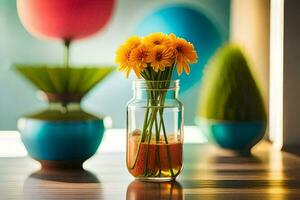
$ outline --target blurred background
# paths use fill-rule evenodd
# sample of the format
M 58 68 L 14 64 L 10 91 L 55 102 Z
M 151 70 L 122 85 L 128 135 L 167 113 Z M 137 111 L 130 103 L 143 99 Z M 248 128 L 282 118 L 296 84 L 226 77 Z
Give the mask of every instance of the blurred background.
M 253 138 L 257 143 L 255 129 L 251 129 L 251 123 L 256 121 L 249 120 L 250 126 L 239 127 L 239 123 L 248 125 L 243 121 L 211 118 L 206 129 L 197 125 L 198 110 L 201 94 L 201 87 L 206 66 L 218 49 L 227 43 L 235 43 L 244 50 L 249 66 L 262 94 L 267 116 L 266 120 L 262 120 L 264 127 L 259 133 L 263 139 L 273 143 L 269 155 L 260 153 L 250 158 L 249 163 L 231 158 L 226 154 L 208 160 L 200 154 L 194 157 L 210 161 L 199 168 L 198 161 L 190 165 L 199 169 L 208 169 L 208 175 L 215 175 L 214 171 L 223 173 L 217 181 L 209 179 L 208 187 L 214 186 L 223 190 L 225 185 L 230 190 L 235 187 L 242 189 L 252 185 L 243 180 L 239 173 L 249 178 L 252 172 L 255 187 L 251 188 L 260 193 L 266 188 L 267 196 L 274 195 L 283 196 L 292 194 L 294 190 L 285 190 L 289 186 L 294 187 L 299 183 L 290 171 L 297 162 L 291 156 L 279 153 L 272 150 L 285 150 L 300 155 L 300 128 L 299 124 L 300 102 L 300 0 L 116 0 L 112 15 L 104 29 L 92 36 L 72 43 L 71 50 L 71 65 L 96 65 L 117 67 L 115 61 L 115 51 L 130 35 L 144 36 L 152 32 L 174 33 L 194 44 L 199 56 L 199 62 L 191 66 L 191 74 L 181 76 L 179 98 L 184 105 L 184 143 L 202 144 L 208 142 L 204 132 L 213 130 L 214 125 L 220 123 L 222 127 L 214 130 L 230 134 L 233 145 L 239 145 L 244 141 L 252 143 Z M 29 155 L 21 141 L 20 133 L 17 129 L 17 120 L 24 115 L 47 107 L 47 103 L 42 98 L 42 94 L 13 68 L 14 63 L 35 64 L 63 64 L 63 42 L 37 39 L 28 33 L 22 25 L 17 13 L 16 0 L 0 0 L 0 157 L 15 157 Z M 85 97 L 82 103 L 85 110 L 98 116 L 107 116 L 108 127 L 105 131 L 99 152 L 124 152 L 126 148 L 126 104 L 133 97 L 132 84 L 134 77 L 133 73 L 128 79 L 116 70 L 110 74 Z M 65 139 L 52 139 L 52 130 L 48 129 L 50 140 L 37 134 L 28 134 L 28 138 L 34 140 L 43 150 L 49 143 L 58 156 L 62 155 L 59 148 L 69 149 L 68 153 L 74 156 L 73 149 L 65 145 L 57 145 L 58 141 L 64 141 L 81 153 L 81 149 L 72 143 L 73 135 L 67 135 Z M 255 102 L 248 93 L 240 90 L 241 83 L 237 81 L 230 85 L 246 98 L 241 100 L 250 112 L 260 109 L 251 107 L 247 102 Z M 233 176 L 234 183 L 230 186 L 230 180 L 221 180 L 226 172 Z M 229 103 L 214 107 L 222 111 L 231 109 Z M 235 113 L 242 113 L 241 106 L 236 106 Z M 219 134 L 221 142 L 228 140 L 223 134 Z M 196 185 L 192 184 L 190 190 L 194 196 Z M 238 80 L 242 80 L 246 77 L 237 72 Z M 90 148 L 89 143 L 82 142 L 79 134 L 80 142 Z M 228 165 L 228 169 L 223 170 L 223 164 Z M 72 125 L 72 130 L 81 130 Z M 202 184 L 201 192 L 207 187 Z M 105 175 L 111 184 L 111 177 Z M 222 170 L 216 169 L 221 163 Z M 213 98 L 217 102 L 221 102 L 219 98 Z M 33 132 L 29 123 L 29 133 Z M 247 138 L 247 132 L 253 137 Z M 232 57 L 228 56 L 228 60 L 233 61 Z M 234 93 L 232 99 L 239 95 Z M 257 171 L 253 168 L 257 163 Z M 47 154 L 48 150 L 40 151 Z M 14 161 L 10 158 L 4 161 Z M 207 179 L 207 172 L 203 177 Z M 20 187 L 20 192 L 25 189 Z
M 116 3 L 112 17 L 104 30 L 90 38 L 78 41 L 72 45 L 71 54 L 71 64 L 87 64 L 116 65 L 114 61 L 115 51 L 122 42 L 129 36 L 134 34 L 143 35 L 156 31 L 172 32 L 193 42 L 199 52 L 199 63 L 192 67 L 192 76 L 183 78 L 180 97 L 185 105 L 185 123 L 189 125 L 193 124 L 197 105 L 198 91 L 204 65 L 217 48 L 229 40 L 230 24 L 230 14 L 231 4 L 230 0 L 195 0 L 183 1 L 157 0 L 153 1 L 139 0 L 120 0 Z M 15 130 L 17 118 L 24 114 L 43 107 L 45 103 L 37 98 L 36 89 L 11 69 L 14 63 L 41 63 L 58 64 L 62 63 L 63 48 L 61 42 L 40 40 L 32 37 L 24 28 L 19 20 L 16 8 L 16 1 L 8 0 L 1 0 L 0 5 L 0 79 L 0 90 L 1 96 L 0 111 L 0 130 Z M 95 114 L 111 116 L 113 128 L 125 128 L 125 105 L 132 97 L 131 87 L 133 76 L 127 79 L 120 73 L 113 73 L 103 82 L 91 92 L 84 102 L 84 107 Z
M 264 95 L 265 101 L 268 97 L 268 72 L 269 66 L 268 62 L 269 38 L 269 16 L 270 2 L 266 0 L 249 0 L 245 1 L 231 0 L 157 0 L 150 1 L 141 0 L 119 0 L 116 4 L 112 17 L 104 30 L 90 38 L 78 41 L 73 44 L 71 51 L 71 64 L 89 64 L 114 65 L 115 50 L 127 37 L 134 34 L 145 35 L 154 31 L 172 32 L 194 43 L 199 55 L 199 63 L 193 66 L 191 76 L 183 76 L 181 82 L 180 98 L 185 106 L 185 125 L 193 125 L 196 113 L 202 74 L 206 63 L 218 47 L 229 41 L 236 41 L 246 48 L 254 65 L 253 71 L 258 76 Z M 35 88 L 29 84 L 12 69 L 13 63 L 41 63 L 58 64 L 62 63 L 63 48 L 61 42 L 41 40 L 34 38 L 23 28 L 17 14 L 16 7 L 16 1 L 8 0 L 1 0 L 0 5 L 0 92 L 1 96 L 0 103 L 0 130 L 15 130 L 17 118 L 24 114 L 43 107 L 45 103 L 37 98 L 38 94 Z M 125 105 L 132 97 L 131 87 L 133 76 L 127 79 L 120 73 L 115 72 L 93 90 L 84 101 L 84 108 L 98 115 L 111 116 L 113 128 L 125 128 Z
M 78 65 L 97 65 L 117 67 L 114 60 L 116 50 L 126 38 L 132 35 L 138 35 L 143 36 L 151 32 L 160 31 L 167 33 L 173 33 L 190 41 L 194 44 L 199 56 L 199 62 L 191 67 L 191 76 L 180 76 L 180 100 L 184 103 L 185 111 L 185 125 L 190 126 L 196 125 L 195 120 L 199 103 L 200 88 L 206 64 L 218 48 L 230 41 L 241 46 L 247 55 L 251 70 L 262 92 L 264 102 L 268 116 L 266 138 L 273 142 L 278 149 L 299 149 L 300 142 L 298 113 L 300 112 L 300 76 L 300 48 L 299 29 L 300 17 L 300 1 L 296 0 L 154 0 L 150 1 L 142 0 L 117 0 L 114 7 L 112 16 L 104 29 L 91 37 L 74 42 L 71 47 L 71 64 Z M 1 136 L 14 132 L 17 136 L 17 119 L 25 114 L 36 111 L 47 106 L 46 102 L 41 100 L 40 93 L 13 69 L 13 64 L 17 63 L 34 64 L 38 63 L 47 64 L 63 64 L 63 47 L 62 42 L 36 39 L 23 28 L 17 13 L 16 0 L 0 0 L 0 130 Z M 102 82 L 87 95 L 83 102 L 84 109 L 96 115 L 109 117 L 113 129 L 121 129 L 119 133 L 124 133 L 126 104 L 133 97 L 132 86 L 133 75 L 126 79 L 122 73 L 113 72 Z M 200 130 L 194 132 L 185 130 L 187 132 L 202 135 Z

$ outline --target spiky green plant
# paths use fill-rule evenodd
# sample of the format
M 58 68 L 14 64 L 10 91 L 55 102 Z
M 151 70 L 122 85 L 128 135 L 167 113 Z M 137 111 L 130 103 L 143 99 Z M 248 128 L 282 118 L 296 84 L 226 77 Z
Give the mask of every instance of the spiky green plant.
M 83 97 L 86 94 L 97 84 L 102 81 L 105 77 L 113 71 L 114 67 L 88 66 L 79 66 L 65 67 L 59 66 L 37 65 L 25 65 L 19 64 L 15 65 L 15 69 L 34 85 L 35 87 L 44 92 L 49 94 L 62 95 L 67 95 L 69 94 L 74 95 L 79 95 Z M 82 120 L 99 119 L 93 115 L 86 112 L 80 109 L 72 112 L 68 112 L 68 109 L 62 111 L 49 109 L 47 108 L 39 112 L 27 115 L 26 117 L 31 118 L 46 120 L 67 120 Z M 64 103 L 63 106 L 67 106 Z
M 261 93 L 253 76 L 250 70 L 249 65 L 242 50 L 237 45 L 229 44 L 221 48 L 214 56 L 209 63 L 204 74 L 204 77 L 200 95 L 200 105 L 198 111 L 198 115 L 203 118 L 209 119 L 231 121 L 266 121 L 266 113 Z
M 46 93 L 63 94 L 81 94 L 83 95 L 90 91 L 94 86 L 105 78 L 109 74 L 113 71 L 113 67 L 89 66 L 76 66 L 66 68 L 66 67 L 55 66 L 39 65 L 27 65 L 17 64 L 15 66 L 16 70 L 22 74 L 26 78 L 39 89 Z

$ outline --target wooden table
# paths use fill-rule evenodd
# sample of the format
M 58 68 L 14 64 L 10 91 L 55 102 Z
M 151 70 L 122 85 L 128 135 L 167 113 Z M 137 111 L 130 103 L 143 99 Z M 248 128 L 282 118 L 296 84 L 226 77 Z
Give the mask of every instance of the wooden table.
M 177 182 L 169 183 L 146 183 L 135 181 L 128 173 L 125 166 L 125 157 L 124 153 L 99 153 L 84 164 L 86 171 L 79 172 L 71 171 L 59 172 L 51 171 L 47 172 L 39 171 L 39 164 L 28 157 L 22 158 L 0 158 L 0 199 L 95 199 L 107 199 L 111 200 L 132 199 L 193 199 L 216 200 L 221 199 L 238 200 L 253 199 L 257 200 L 268 199 L 276 199 L 280 200 L 291 199 L 295 200 L 300 199 L 300 158 L 290 154 L 276 151 L 268 144 L 263 142 L 254 149 L 253 157 L 240 157 L 228 152 L 220 150 L 210 145 L 198 144 L 193 144 L 185 145 L 184 155 L 185 154 L 184 170 L 178 178 Z

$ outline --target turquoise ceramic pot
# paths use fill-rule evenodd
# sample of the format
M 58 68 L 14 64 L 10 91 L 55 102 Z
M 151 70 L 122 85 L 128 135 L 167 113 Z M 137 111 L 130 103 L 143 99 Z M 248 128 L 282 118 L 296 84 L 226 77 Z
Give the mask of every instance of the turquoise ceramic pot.
M 198 119 L 197 122 L 202 130 L 209 140 L 217 144 L 222 148 L 234 150 L 241 153 L 246 153 L 250 152 L 250 149 L 262 139 L 264 135 L 266 127 L 266 123 L 262 121 L 243 122 L 223 121 L 214 120 L 206 119 Z
M 41 163 L 43 168 L 81 168 L 83 162 L 95 154 L 102 140 L 104 132 L 104 123 L 102 119 L 95 118 L 70 120 L 52 120 L 40 119 L 28 117 L 25 117 L 18 120 L 18 127 L 21 134 L 21 138 L 30 156 Z

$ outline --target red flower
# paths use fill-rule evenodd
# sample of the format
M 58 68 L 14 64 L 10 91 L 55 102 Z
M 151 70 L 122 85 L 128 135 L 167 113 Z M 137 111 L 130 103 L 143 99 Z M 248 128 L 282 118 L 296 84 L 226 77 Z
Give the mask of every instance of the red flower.
M 32 34 L 38 37 L 60 39 L 67 39 L 71 40 L 83 38 L 91 35 L 101 30 L 108 21 L 112 13 L 114 4 L 114 0 L 18 0 L 17 5 L 18 13 L 22 23 L 27 30 Z

